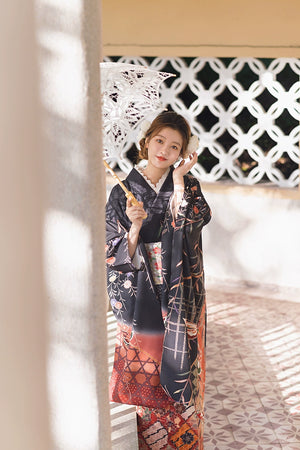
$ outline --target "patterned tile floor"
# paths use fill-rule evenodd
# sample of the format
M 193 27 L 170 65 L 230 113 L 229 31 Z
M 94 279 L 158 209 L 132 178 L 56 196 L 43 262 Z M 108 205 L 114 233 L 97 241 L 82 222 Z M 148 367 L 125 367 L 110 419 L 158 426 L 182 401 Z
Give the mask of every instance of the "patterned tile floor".
M 207 377 L 206 382 L 205 409 L 206 419 L 205 423 L 204 450 L 226 450 L 239 449 L 272 450 L 280 449 L 289 450 L 300 449 L 300 291 L 265 287 L 257 287 L 253 285 L 222 285 L 208 283 Z M 131 408 L 131 426 L 117 422 L 116 449 L 121 450 L 126 449 L 120 444 L 126 433 L 131 434 L 132 444 L 130 448 L 130 439 L 125 439 L 129 449 L 136 449 L 136 443 L 132 426 L 134 414 Z M 110 346 L 110 364 L 112 360 L 113 348 Z M 113 327 L 112 316 L 109 316 L 110 327 Z
M 249 285 L 225 287 L 217 286 L 208 288 L 207 374 L 205 403 L 206 411 L 204 450 L 252 449 L 261 450 L 283 449 L 285 450 L 300 449 L 300 292 L 259 288 Z

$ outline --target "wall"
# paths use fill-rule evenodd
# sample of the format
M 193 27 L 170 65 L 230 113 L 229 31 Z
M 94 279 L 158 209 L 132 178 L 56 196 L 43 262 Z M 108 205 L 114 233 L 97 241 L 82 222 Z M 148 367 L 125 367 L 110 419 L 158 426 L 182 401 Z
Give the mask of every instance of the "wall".
M 203 184 L 203 192 L 211 207 L 213 215 L 212 220 L 203 233 L 205 265 L 207 279 L 217 280 L 248 281 L 248 282 L 300 288 L 300 281 L 299 277 L 300 269 L 300 200 L 297 192 L 289 190 L 291 195 L 282 195 L 284 190 L 263 188 L 257 186 L 251 187 L 226 186 Z
M 134 0 L 129 0 L 122 2 L 115 0 L 103 0 L 103 54 L 108 55 L 173 56 L 252 56 L 277 57 L 300 56 L 300 39 L 298 29 L 300 10 L 299 0 L 284 1 L 280 0 L 257 0 L 249 1 L 231 0 L 227 1 L 221 0 L 171 0 L 146 2 Z
M 46 376 L 46 297 L 43 283 L 42 264 L 42 224 L 43 202 L 42 155 L 43 142 L 40 131 L 40 110 L 38 98 L 38 90 L 37 51 L 34 34 L 34 1 L 12 0 L 2 8 L 0 19 L 0 160 L 0 203 L 1 207 L 0 226 L 0 396 L 0 448 L 4 450 L 51 450 L 48 420 L 48 410 Z

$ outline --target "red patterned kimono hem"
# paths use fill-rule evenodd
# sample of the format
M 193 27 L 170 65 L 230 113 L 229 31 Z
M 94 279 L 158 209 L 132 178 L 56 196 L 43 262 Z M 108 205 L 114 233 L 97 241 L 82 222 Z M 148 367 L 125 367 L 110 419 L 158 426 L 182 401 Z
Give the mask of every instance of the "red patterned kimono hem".
M 156 450 L 179 449 L 188 450 L 203 450 L 203 427 L 204 423 L 202 414 L 197 414 L 193 406 L 187 408 L 180 404 L 176 403 L 163 409 L 156 409 L 139 406 L 137 408 L 138 437 L 139 445 L 139 450 L 145 450 L 149 449 Z

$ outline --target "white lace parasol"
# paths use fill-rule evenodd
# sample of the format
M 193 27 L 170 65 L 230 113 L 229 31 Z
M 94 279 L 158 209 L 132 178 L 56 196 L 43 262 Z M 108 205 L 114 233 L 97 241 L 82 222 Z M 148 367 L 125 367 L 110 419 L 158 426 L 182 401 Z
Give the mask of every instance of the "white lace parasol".
M 100 63 L 101 83 L 102 109 L 103 131 L 103 144 L 104 158 L 113 165 L 117 163 L 127 165 L 125 161 L 125 153 L 129 150 L 126 146 L 127 140 L 131 133 L 135 133 L 142 119 L 150 113 L 154 111 L 158 113 L 163 110 L 159 97 L 158 89 L 161 83 L 167 78 L 176 75 L 152 70 L 146 67 L 132 64 L 108 62 Z

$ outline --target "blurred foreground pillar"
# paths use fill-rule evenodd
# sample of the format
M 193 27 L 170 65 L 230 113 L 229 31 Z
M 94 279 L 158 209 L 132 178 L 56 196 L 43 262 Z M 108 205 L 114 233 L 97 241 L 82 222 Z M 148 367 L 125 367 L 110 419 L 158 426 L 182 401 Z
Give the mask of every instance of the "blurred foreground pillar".
M 100 0 L 82 0 L 66 2 L 59 0 L 37 0 L 37 10 L 41 68 L 41 97 L 43 105 L 43 120 L 44 132 L 47 138 L 46 166 L 47 205 L 45 221 L 45 263 L 46 283 L 50 312 L 49 392 L 51 429 L 55 450 L 85 450 L 110 449 L 110 418 L 109 414 L 106 316 L 107 309 L 104 259 L 105 181 L 101 150 L 100 96 L 99 75 L 100 49 Z
M 0 17 L 0 210 L 0 415 L 0 448 L 4 450 L 47 450 L 51 449 L 48 428 L 48 415 L 46 379 L 46 313 L 42 268 L 42 227 L 43 197 L 42 162 L 38 99 L 37 53 L 34 36 L 34 8 L 32 0 L 9 0 L 2 9 Z

